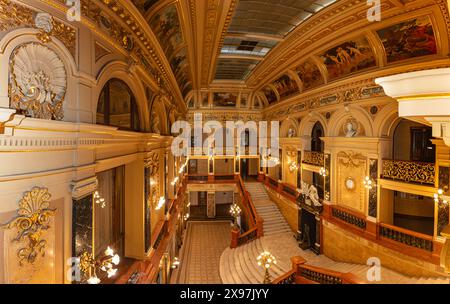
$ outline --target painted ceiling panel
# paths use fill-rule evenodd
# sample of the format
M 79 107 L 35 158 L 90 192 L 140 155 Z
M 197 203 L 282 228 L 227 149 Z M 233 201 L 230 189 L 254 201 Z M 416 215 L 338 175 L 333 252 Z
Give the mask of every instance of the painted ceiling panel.
M 222 58 L 218 60 L 218 64 L 216 72 L 216 79 L 221 80 L 244 80 L 252 70 L 257 66 L 258 60 L 230 59 Z
M 288 34 L 296 27 L 308 18 L 338 0 L 240 0 L 237 7 L 226 36 L 221 51 L 221 55 L 227 55 L 256 56 L 262 59 Z M 224 79 L 245 80 L 260 61 L 249 63 L 247 58 L 237 59 L 230 62 L 219 60 L 216 72 L 216 79 Z
M 239 4 L 230 26 L 229 31 L 243 33 L 255 33 L 271 35 L 285 36 L 303 21 L 330 4 L 335 2 L 336 0 L 248 0 L 240 0 Z
M 190 80 L 190 67 L 188 59 L 188 49 L 185 45 L 185 43 L 176 4 L 170 4 L 162 9 L 151 17 L 149 22 L 150 26 L 156 35 L 165 54 L 170 63 L 173 72 L 181 91 Z M 150 6 L 154 4 L 155 1 L 145 1 L 144 5 Z

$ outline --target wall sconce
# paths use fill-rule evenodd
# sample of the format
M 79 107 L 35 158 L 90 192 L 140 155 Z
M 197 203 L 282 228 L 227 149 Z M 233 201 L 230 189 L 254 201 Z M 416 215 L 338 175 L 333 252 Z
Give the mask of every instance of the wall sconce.
M 165 197 L 160 197 L 160 198 L 156 207 L 155 210 L 159 210 L 165 205 L 166 201 Z
M 289 167 L 289 171 L 292 173 L 298 170 L 299 169 L 299 165 L 298 164 L 294 162 L 290 162 Z
M 326 177 L 328 175 L 328 171 L 325 169 L 327 168 L 321 167 L 319 173 L 322 177 Z
M 375 181 L 373 180 L 368 176 L 367 175 L 363 181 L 363 185 L 364 183 L 365 188 L 371 190 L 375 185 Z
M 178 257 L 174 257 L 174 261 L 171 266 L 172 269 L 176 269 L 180 266 L 181 262 L 180 262 Z
M 97 277 L 97 269 L 107 273 L 109 279 L 117 273 L 117 268 L 113 267 L 119 265 L 120 261 L 120 256 L 114 253 L 114 250 L 108 246 L 104 253 L 105 256 L 97 260 L 96 261 L 92 254 L 85 252 L 81 255 L 80 260 L 80 270 L 84 273 L 90 276 L 86 283 L 91 284 L 98 284 L 102 281 Z
M 434 200 L 437 204 L 438 203 L 442 202 L 444 204 L 448 204 L 448 202 L 447 197 L 444 196 L 443 193 L 444 195 L 444 190 L 439 188 L 438 193 L 434 194 Z
M 152 187 L 156 185 L 157 184 L 155 180 L 153 179 L 154 178 L 150 179 L 150 186 L 152 186 Z
M 101 208 L 105 208 L 106 206 L 106 202 L 104 198 L 100 196 L 99 192 L 97 191 L 95 191 L 94 194 L 94 199 L 95 203 L 101 206 Z
M 259 266 L 263 267 L 265 270 L 265 275 L 263 284 L 270 284 L 271 282 L 269 273 L 269 269 L 270 269 L 272 265 L 276 265 L 277 263 L 276 259 L 270 252 L 266 251 L 262 253 L 257 257 L 257 262 Z
M 173 186 L 179 181 L 179 177 L 177 177 L 172 181 L 171 185 Z
M 184 221 L 186 221 L 190 218 L 190 214 L 188 212 L 184 217 Z

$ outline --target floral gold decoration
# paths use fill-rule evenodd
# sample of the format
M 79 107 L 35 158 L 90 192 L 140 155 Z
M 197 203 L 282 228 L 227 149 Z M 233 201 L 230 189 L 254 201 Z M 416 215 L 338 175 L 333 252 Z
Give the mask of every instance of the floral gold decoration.
M 408 182 L 433 185 L 435 184 L 435 164 L 433 163 L 416 162 L 410 161 L 388 160 L 383 160 L 383 178 L 388 179 L 398 180 Z
M 41 31 L 37 34 L 37 38 L 44 43 L 51 41 L 51 37 L 54 37 L 61 41 L 69 51 L 75 58 L 76 44 L 76 30 L 73 28 L 53 18 L 48 14 L 44 13 L 37 13 L 29 8 L 13 2 L 9 0 L 0 0 L 0 32 L 5 32 L 17 29 L 17 28 L 24 27 L 36 28 Z
M 16 109 L 18 113 L 34 118 L 60 120 L 63 120 L 63 104 L 66 94 L 67 80 L 67 76 L 64 64 L 56 53 L 46 46 L 36 43 L 27 43 L 16 48 L 11 56 L 10 63 L 10 84 L 11 108 Z
M 304 151 L 304 156 L 303 163 L 314 165 L 318 166 L 323 167 L 324 163 L 324 153 L 320 152 L 306 151 Z
M 49 209 L 51 195 L 46 188 L 35 187 L 30 191 L 25 193 L 23 197 L 19 202 L 18 216 L 6 224 L 1 227 L 4 228 L 10 229 L 17 228 L 17 235 L 13 240 L 13 242 L 23 242 L 27 244 L 18 250 L 17 254 L 20 266 L 25 262 L 32 264 L 34 263 L 39 255 L 44 256 L 47 244 L 47 241 L 43 237 L 43 231 L 49 230 L 50 217 L 54 216 L 55 209 Z

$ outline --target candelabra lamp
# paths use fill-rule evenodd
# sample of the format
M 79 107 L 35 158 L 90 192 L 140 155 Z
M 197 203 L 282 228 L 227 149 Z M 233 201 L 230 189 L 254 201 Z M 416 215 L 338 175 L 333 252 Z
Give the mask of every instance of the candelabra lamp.
M 93 254 L 86 252 L 83 253 L 80 258 L 80 270 L 90 278 L 87 281 L 88 284 L 98 284 L 102 281 L 97 277 L 97 271 L 101 271 L 106 272 L 109 278 L 113 277 L 117 272 L 117 268 L 113 268 L 120 264 L 120 258 L 118 254 L 115 254 L 113 250 L 109 247 L 104 251 L 104 256 L 98 259 L 94 258 Z
M 258 256 L 257 261 L 258 265 L 265 268 L 265 275 L 264 279 L 263 284 L 270 284 L 271 282 L 270 277 L 269 270 L 272 266 L 277 264 L 276 258 L 269 252 L 265 251 Z
M 238 224 L 238 220 L 237 220 L 240 215 L 242 211 L 240 207 L 235 203 L 230 207 L 230 213 L 232 217 L 233 215 L 234 221 L 234 229 L 238 230 L 239 229 Z

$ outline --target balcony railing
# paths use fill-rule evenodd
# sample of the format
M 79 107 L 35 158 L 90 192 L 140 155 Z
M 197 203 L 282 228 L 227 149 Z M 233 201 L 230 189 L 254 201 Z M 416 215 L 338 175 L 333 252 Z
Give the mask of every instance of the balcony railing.
M 433 237 L 412 231 L 398 227 L 397 227 L 382 223 L 380 223 L 379 231 L 380 237 L 388 239 L 402 244 L 420 249 L 431 252 L 433 251 Z
M 322 167 L 324 166 L 324 154 L 323 152 L 305 151 L 304 150 L 303 157 L 303 163 L 317 166 Z
M 331 213 L 332 217 L 344 222 L 354 227 L 365 230 L 367 225 L 366 219 L 361 215 L 357 214 L 353 212 L 336 206 L 332 206 L 331 209 Z
M 435 186 L 436 171 L 434 163 L 417 162 L 411 161 L 388 160 L 384 160 L 383 163 L 382 178 L 387 179 L 397 180 L 407 182 L 423 184 L 431 185 Z
M 291 257 L 293 267 L 290 271 L 273 281 L 272 284 L 362 284 L 366 282 L 358 278 L 352 273 L 344 273 L 338 272 L 323 268 L 313 266 L 304 264 L 307 262 L 301 257 Z
M 256 239 L 263 236 L 263 220 L 258 214 L 252 200 L 250 194 L 246 191 L 244 183 L 241 177 L 238 175 L 238 187 L 242 200 L 241 205 L 243 209 L 243 216 L 245 216 L 249 226 L 247 231 L 242 234 L 240 232 L 233 229 L 232 232 L 231 248 L 235 248 L 239 246 L 243 245 Z

